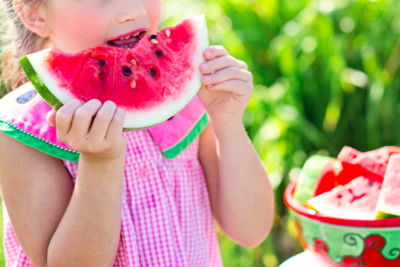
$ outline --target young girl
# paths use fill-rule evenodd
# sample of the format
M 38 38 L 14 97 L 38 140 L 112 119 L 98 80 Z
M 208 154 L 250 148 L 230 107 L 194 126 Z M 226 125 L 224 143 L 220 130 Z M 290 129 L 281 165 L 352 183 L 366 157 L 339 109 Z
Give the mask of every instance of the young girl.
M 2 0 L 8 5 L 10 20 L 8 35 L 11 39 L 4 43 L 3 78 L 19 88 L 8 95 L 19 96 L 14 104 L 25 110 L 16 123 L 17 111 L 4 108 L 10 103 L 7 96 L 0 103 L 0 186 L 4 204 L 4 241 L 7 266 L 80 266 L 222 266 L 213 217 L 226 234 L 239 244 L 251 247 L 259 245 L 270 231 L 274 213 L 274 195 L 266 173 L 240 121 L 253 91 L 252 76 L 245 63 L 234 58 L 221 46 L 210 46 L 204 53 L 206 62 L 200 66 L 203 85 L 195 100 L 185 109 L 189 113 L 200 108 L 208 114 L 209 122 L 197 133 L 191 131 L 194 140 L 173 159 L 167 159 L 162 152 L 163 142 L 179 135 L 181 126 L 172 120 L 153 129 L 123 133 L 124 112 L 109 101 L 103 104 L 94 99 L 86 103 L 70 101 L 57 111 L 44 112 L 40 96 L 34 94 L 33 87 L 22 75 L 17 61 L 26 54 L 51 46 L 56 47 L 67 53 L 74 53 L 95 46 L 112 44 L 119 46 L 127 45 L 127 41 L 120 41 L 117 37 L 140 30 L 150 34 L 157 31 L 161 10 L 161 0 Z M 51 150 L 64 145 L 80 153 L 78 163 L 44 153 L 52 141 Z M 179 115 L 192 128 L 199 123 L 184 112 Z M 26 130 L 48 141 L 36 145 L 40 140 L 27 135 L 21 138 Z M 14 130 L 19 125 L 25 129 Z

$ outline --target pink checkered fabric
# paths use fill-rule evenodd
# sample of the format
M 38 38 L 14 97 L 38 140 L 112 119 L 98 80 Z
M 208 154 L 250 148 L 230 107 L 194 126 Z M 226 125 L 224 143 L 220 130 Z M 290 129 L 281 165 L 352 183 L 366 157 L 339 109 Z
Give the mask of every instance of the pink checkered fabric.
M 198 160 L 198 139 L 173 160 L 166 159 L 147 130 L 142 131 L 125 133 L 128 143 L 124 182 L 121 229 L 120 241 L 114 267 L 141 266 L 149 266 L 190 267 L 201 266 L 220 267 L 222 263 L 205 180 L 202 169 Z M 33 267 L 17 240 L 8 216 L 6 208 L 3 203 L 4 213 L 4 240 L 6 263 L 6 267 Z M 77 174 L 78 164 L 67 161 L 63 161 L 69 171 L 74 182 Z

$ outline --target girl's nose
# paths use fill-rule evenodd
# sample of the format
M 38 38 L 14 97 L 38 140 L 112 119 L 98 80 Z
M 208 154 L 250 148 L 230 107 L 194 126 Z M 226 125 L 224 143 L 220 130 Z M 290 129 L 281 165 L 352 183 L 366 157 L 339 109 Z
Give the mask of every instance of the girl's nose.
M 142 5 L 140 0 L 125 0 L 121 1 L 122 5 L 121 6 L 121 10 L 119 13 L 117 18 L 118 22 L 123 23 L 129 21 L 136 21 L 143 17 L 143 16 L 147 15 L 147 11 Z

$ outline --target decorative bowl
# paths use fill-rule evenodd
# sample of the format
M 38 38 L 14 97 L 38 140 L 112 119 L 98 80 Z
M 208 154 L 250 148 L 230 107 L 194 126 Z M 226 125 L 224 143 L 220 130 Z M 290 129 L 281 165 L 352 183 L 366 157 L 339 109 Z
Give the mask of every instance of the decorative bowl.
M 290 216 L 293 220 L 301 243 L 305 250 L 311 251 L 330 266 L 337 267 L 400 267 L 400 218 L 372 220 L 353 220 L 334 218 L 317 213 L 313 210 L 306 207 L 301 204 L 292 197 L 296 186 L 296 182 L 292 182 L 287 188 L 284 195 L 284 201 L 289 209 Z

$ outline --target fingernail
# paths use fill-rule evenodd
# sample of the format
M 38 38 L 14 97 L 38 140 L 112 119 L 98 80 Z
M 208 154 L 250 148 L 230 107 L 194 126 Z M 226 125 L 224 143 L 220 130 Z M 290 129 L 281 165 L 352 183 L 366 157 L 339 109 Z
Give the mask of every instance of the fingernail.
M 208 59 L 209 58 L 211 57 L 211 52 L 207 51 L 206 50 L 205 55 Z
M 122 117 L 124 112 L 124 110 L 120 108 L 117 108 L 116 113 L 119 114 L 117 115 Z
M 211 82 L 211 77 L 209 76 L 204 76 L 205 81 L 210 82 Z
M 203 64 L 202 67 L 204 71 L 207 71 L 209 68 L 207 64 Z

